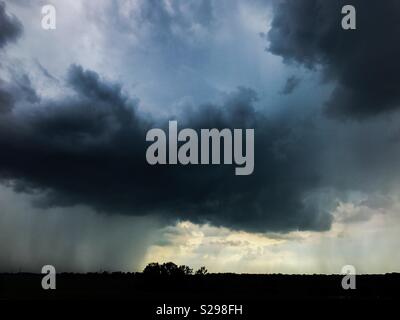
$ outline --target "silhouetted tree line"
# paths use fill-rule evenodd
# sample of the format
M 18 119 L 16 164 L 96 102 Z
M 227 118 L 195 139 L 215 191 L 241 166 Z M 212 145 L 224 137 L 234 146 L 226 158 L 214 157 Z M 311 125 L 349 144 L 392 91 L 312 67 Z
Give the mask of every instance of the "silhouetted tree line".
M 188 266 L 184 265 L 179 266 L 172 262 L 169 262 L 161 264 L 153 262 L 148 264 L 143 270 L 143 274 L 150 276 L 180 276 L 195 275 L 199 276 L 206 275 L 208 271 L 205 266 L 201 267 L 193 273 L 193 269 Z

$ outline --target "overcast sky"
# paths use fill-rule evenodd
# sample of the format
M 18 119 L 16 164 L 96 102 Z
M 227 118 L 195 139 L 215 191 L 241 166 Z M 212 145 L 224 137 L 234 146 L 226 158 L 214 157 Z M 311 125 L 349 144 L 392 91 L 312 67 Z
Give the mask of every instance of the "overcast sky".
M 262 1 L 208 0 L 200 1 L 179 0 L 61 1 L 19 0 L 0 3 L 0 271 L 39 271 L 44 264 L 52 264 L 60 271 L 139 270 L 152 261 L 186 264 L 196 268 L 203 265 L 215 272 L 339 273 L 343 265 L 352 264 L 361 273 L 399 272 L 400 190 L 400 131 L 398 127 L 400 102 L 400 3 L 396 0 L 379 2 L 351 0 L 357 11 L 357 30 L 341 29 L 341 8 L 349 1 L 302 0 Z M 235 176 L 231 166 L 149 166 L 146 161 L 146 132 L 153 127 L 166 127 L 169 120 L 178 120 L 178 128 L 255 128 L 255 170 L 251 176 Z M 41 25 L 41 7 L 49 2 L 56 7 L 56 30 L 44 30 Z

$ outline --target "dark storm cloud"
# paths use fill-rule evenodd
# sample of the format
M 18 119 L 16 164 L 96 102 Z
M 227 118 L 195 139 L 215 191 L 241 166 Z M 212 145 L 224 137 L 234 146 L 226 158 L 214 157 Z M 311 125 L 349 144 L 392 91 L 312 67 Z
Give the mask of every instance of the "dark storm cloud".
M 7 13 L 5 9 L 5 3 L 2 1 L 0 1 L 0 49 L 6 45 L 7 43 L 15 41 L 22 33 L 23 29 L 22 25 L 16 17 Z
M 16 72 L 10 69 L 11 77 L 11 81 L 7 81 L 0 77 L 0 114 L 8 112 L 12 110 L 17 99 L 18 100 L 25 99 L 32 103 L 38 102 L 39 98 L 32 86 L 29 76 L 23 73 Z M 16 41 L 22 33 L 23 27 L 19 20 L 14 16 L 6 12 L 6 7 L 4 2 L 0 1 L 0 50 L 3 50 L 7 43 Z
M 270 43 L 269 49 L 272 53 L 282 56 L 287 63 L 294 62 L 312 69 L 322 67 L 326 78 L 334 81 L 336 86 L 327 105 L 328 114 L 338 117 L 364 118 L 400 108 L 400 42 L 398 41 L 400 32 L 400 2 L 396 0 L 378 1 L 363 1 L 359 0 L 345 1 L 305 0 L 284 0 L 277 3 L 274 10 L 274 16 L 268 36 Z M 357 14 L 357 30 L 343 30 L 341 26 L 341 7 L 350 4 L 355 6 Z
M 0 114 L 8 112 L 12 110 L 16 102 L 24 100 L 32 103 L 36 103 L 40 101 L 40 97 L 37 95 L 36 91 L 33 87 L 31 82 L 29 76 L 25 74 L 20 75 L 12 71 L 11 76 L 12 80 L 10 82 L 4 81 L 0 78 Z
M 8 90 L 3 87 L 3 84 L 0 79 L 0 114 L 3 113 L 11 111 L 14 105 L 14 99 L 12 95 Z
M 285 95 L 289 95 L 290 94 L 300 85 L 301 81 L 301 79 L 295 76 L 290 76 L 286 81 L 284 86 L 281 92 L 281 94 Z
M 31 103 L 36 103 L 40 101 L 40 99 L 36 91 L 33 87 L 30 79 L 28 75 L 27 74 L 24 74 L 20 75 L 14 75 L 13 79 L 13 83 L 15 92 L 15 95 L 19 95 L 21 98 L 21 96 Z
M 125 95 L 120 85 L 104 80 L 97 73 L 72 65 L 67 76 L 67 85 L 74 91 L 73 95 L 54 101 L 42 101 L 40 106 L 27 114 L 0 118 L 0 171 L 3 181 L 11 181 L 17 190 L 28 192 L 39 190 L 47 194 L 38 205 L 45 206 L 67 206 L 79 204 L 89 205 L 101 212 L 135 215 L 155 214 L 170 222 L 177 219 L 186 219 L 196 222 L 207 222 L 239 229 L 258 231 L 274 230 L 283 231 L 296 229 L 307 230 L 324 230 L 330 227 L 332 218 L 326 205 L 318 196 L 320 182 L 314 150 L 318 144 L 312 137 L 309 123 L 279 119 L 271 120 L 254 110 L 253 105 L 257 98 L 253 89 L 241 88 L 227 96 L 224 105 L 203 105 L 195 109 L 178 121 L 178 128 L 255 128 L 255 173 L 249 176 L 235 176 L 233 167 L 228 165 L 168 166 L 149 166 L 145 158 L 146 147 L 145 136 L 148 129 L 160 126 L 165 127 L 166 123 L 154 124 L 136 112 L 138 102 Z

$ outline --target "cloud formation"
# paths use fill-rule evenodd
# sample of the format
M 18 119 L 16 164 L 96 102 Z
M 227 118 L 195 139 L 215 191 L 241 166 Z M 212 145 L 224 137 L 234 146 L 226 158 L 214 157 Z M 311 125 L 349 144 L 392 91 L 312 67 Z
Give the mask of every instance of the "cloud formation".
M 179 128 L 255 128 L 255 174 L 245 177 L 234 176 L 230 166 L 150 166 L 145 160 L 145 152 L 148 145 L 144 140 L 148 128 L 167 125 L 147 118 L 137 112 L 138 100 L 129 98 L 118 84 L 107 81 L 94 72 L 73 64 L 68 71 L 66 84 L 74 93 L 58 100 L 42 101 L 39 107 L 28 115 L 11 116 L 0 119 L 0 147 L 3 155 L 0 160 L 0 170 L 3 180 L 13 180 L 18 190 L 29 191 L 38 189 L 46 193 L 41 206 L 87 204 L 102 212 L 136 215 L 156 214 L 165 220 L 188 219 L 195 222 L 209 222 L 234 228 L 259 231 L 273 230 L 280 231 L 295 229 L 325 230 L 329 228 L 332 218 L 328 210 L 322 210 L 312 194 L 319 188 L 318 174 L 308 148 L 314 148 L 311 141 L 307 141 L 307 127 L 283 121 L 270 121 L 254 109 L 253 104 L 258 98 L 253 90 L 241 87 L 227 96 L 222 106 L 212 104 L 199 106 L 177 121 Z M 295 139 L 304 139 L 301 146 L 294 142 L 294 134 L 301 135 Z
M 5 47 L 7 43 L 16 41 L 22 33 L 23 27 L 19 20 L 14 16 L 7 13 L 5 3 L 2 1 L 0 1 L 0 51 Z M 29 92 L 30 85 L 29 78 L 25 77 L 21 77 L 19 82 L 16 82 L 16 86 L 0 78 L 0 114 L 2 113 L 9 112 L 13 108 L 15 99 L 15 95 L 17 95 L 19 91 L 24 91 L 33 98 L 32 92 Z M 2 65 L 0 62 L 0 68 Z
M 284 95 L 288 95 L 292 93 L 300 84 L 301 83 L 301 79 L 293 75 L 294 76 L 291 76 L 287 79 L 283 88 L 281 92 Z
M 329 115 L 341 118 L 354 118 L 361 119 L 394 110 L 400 109 L 400 93 L 398 89 L 400 85 L 400 45 L 398 38 L 400 31 L 400 3 L 395 0 L 390 0 L 382 2 L 355 0 L 351 1 L 297 0 L 282 0 L 275 5 L 273 21 L 268 36 L 270 44 L 268 50 L 274 54 L 282 56 L 286 63 L 294 62 L 311 69 L 322 68 L 325 78 L 335 83 L 335 87 L 325 109 Z M 341 8 L 349 3 L 356 8 L 357 18 L 357 29 L 344 31 L 341 26 Z
M 7 43 L 14 42 L 21 35 L 23 31 L 23 27 L 20 21 L 14 16 L 7 13 L 5 9 L 5 3 L 2 1 L 0 1 L 0 49 L 4 47 Z
M 373 116 L 396 109 L 397 59 L 391 59 L 399 46 L 393 40 L 398 21 L 396 4 L 392 1 L 376 4 L 357 1 L 358 30 L 347 33 L 340 29 L 340 3 L 309 0 L 273 2 L 274 12 L 264 0 L 242 1 L 89 1 L 60 2 L 57 8 L 62 27 L 51 33 L 43 32 L 35 19 L 26 19 L 41 6 L 41 1 L 19 1 L 8 2 L 6 8 L 24 20 L 24 40 L 1 48 L 0 119 L 0 268 L 14 270 L 20 266 L 37 268 L 51 259 L 67 269 L 96 270 L 100 267 L 128 270 L 138 266 L 145 253 L 147 230 L 153 236 L 156 228 L 166 227 L 167 237 L 157 236 L 159 249 L 170 248 L 173 254 L 166 259 L 174 259 L 179 250 L 196 261 L 207 255 L 217 257 L 221 272 L 236 259 L 238 271 L 336 272 L 358 254 L 366 257 L 357 259 L 364 270 L 391 271 L 399 262 L 391 259 L 398 240 L 398 219 L 391 199 L 396 202 L 400 178 L 399 113 L 392 112 L 390 118 Z M 255 128 L 255 172 L 249 176 L 234 176 L 233 166 L 149 166 L 145 158 L 147 130 L 157 127 L 167 130 L 167 120 L 178 120 L 178 128 Z M 288 246 L 271 247 L 271 254 L 260 255 L 257 232 L 266 232 L 270 241 L 288 240 Z M 303 232 L 316 240 L 309 246 L 299 246 L 290 230 L 326 231 L 330 232 Z M 191 254 L 186 249 L 202 231 L 207 238 L 222 231 L 217 238 L 208 240 Z M 326 100 L 328 114 L 343 118 L 370 118 L 366 121 L 336 121 L 318 112 Z M 174 243 L 170 225 L 187 225 L 189 232 Z M 228 239 L 229 235 L 241 235 L 247 230 L 245 239 Z M 381 253 L 379 261 L 370 255 L 371 249 Z M 376 19 L 386 11 L 387 15 L 378 26 Z M 270 52 L 264 52 L 266 37 L 270 42 Z M 268 24 L 271 33 L 260 37 Z M 12 22 L 14 16 L 7 14 L 2 18 Z M 255 238 L 254 249 L 245 242 Z M 7 44 L 19 38 L 6 36 Z M 150 251 L 150 261 L 159 257 Z M 325 83 L 318 81 L 321 70 Z M 374 234 L 379 223 L 383 226 Z
M 142 260 L 149 245 L 154 241 L 153 236 L 158 227 L 158 223 L 150 218 L 127 216 L 114 216 L 100 215 L 85 206 L 76 206 L 72 208 L 50 208 L 46 210 L 39 208 L 33 208 L 31 204 L 36 196 L 16 194 L 8 187 L 0 185 L 0 272 L 31 272 L 40 273 L 43 265 L 52 264 L 58 272 L 66 271 L 81 272 L 113 270 L 127 271 L 140 270 Z
M 361 142 L 368 140 L 370 149 L 372 141 L 355 133 L 352 128 L 340 129 L 345 140 L 354 142 L 360 152 L 353 156 L 354 146 L 350 147 L 338 138 L 321 132 L 316 120 L 307 113 L 303 118 L 295 113 L 285 111 L 275 116 L 266 114 L 255 108 L 258 98 L 257 93 L 250 88 L 238 87 L 236 91 L 226 93 L 223 102 L 197 105 L 177 118 L 179 128 L 255 128 L 255 170 L 252 176 L 234 176 L 230 166 L 150 166 L 145 159 L 146 144 L 145 135 L 150 128 L 159 127 L 166 129 L 166 121 L 156 120 L 139 112 L 140 101 L 127 93 L 121 84 L 107 80 L 96 72 L 73 63 L 68 70 L 64 82 L 57 84 L 64 87 L 65 94 L 50 98 L 39 97 L 28 77 L 22 71 L 14 76 L 13 86 L 3 86 L 4 95 L 12 98 L 2 100 L 0 109 L 10 111 L 15 101 L 26 106 L 25 111 L 17 113 L 4 112 L 0 120 L 0 147 L 3 155 L 0 160 L 0 173 L 3 181 L 12 183 L 16 191 L 39 192 L 44 196 L 35 204 L 45 207 L 87 205 L 100 212 L 130 215 L 156 215 L 167 224 L 183 218 L 196 223 L 205 223 L 250 231 L 328 230 L 332 223 L 336 198 L 350 189 L 376 192 L 382 185 L 375 182 L 384 180 L 387 185 L 392 179 L 385 179 L 389 173 L 378 168 L 384 161 L 390 169 L 394 165 L 378 152 L 370 158 L 368 175 L 358 169 L 363 160 L 356 155 L 369 153 Z M 283 14 L 289 14 L 296 6 L 294 2 L 283 1 L 275 16 L 270 33 L 272 52 L 284 51 L 288 60 L 293 59 L 313 69 L 325 61 L 311 48 L 303 48 L 308 54 L 299 53 L 285 42 L 279 43 L 274 38 L 280 31 Z M 380 135 L 376 143 L 387 146 L 394 144 Z M 294 90 L 296 81 L 289 81 L 287 91 Z M 296 32 L 290 32 L 289 40 L 298 41 Z M 397 152 L 393 151 L 393 163 L 398 157 Z

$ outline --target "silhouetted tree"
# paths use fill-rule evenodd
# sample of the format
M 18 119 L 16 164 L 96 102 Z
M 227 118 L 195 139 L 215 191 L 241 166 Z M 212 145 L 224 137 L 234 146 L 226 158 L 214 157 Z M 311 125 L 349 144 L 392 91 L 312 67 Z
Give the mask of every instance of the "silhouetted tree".
M 182 266 L 179 266 L 179 270 L 184 274 L 182 275 L 192 275 L 193 271 L 193 269 L 192 269 L 188 266 L 184 265 L 180 265 Z
M 195 273 L 197 275 L 205 275 L 209 272 L 208 271 L 205 266 L 203 266 L 199 268 Z
M 143 274 L 151 276 L 157 276 L 161 275 L 161 266 L 157 263 L 149 263 L 145 268 L 143 271 Z
M 180 274 L 180 271 L 178 267 L 175 263 L 171 262 L 166 262 L 168 263 L 163 263 L 161 266 L 161 275 L 166 276 L 171 276 Z
M 173 262 L 169 262 L 161 264 L 152 262 L 148 264 L 143 270 L 143 274 L 150 276 L 185 276 L 193 274 L 193 269 L 186 265 L 182 265 L 178 266 Z M 203 275 L 207 273 L 206 267 L 202 267 L 195 272 L 198 274 Z

